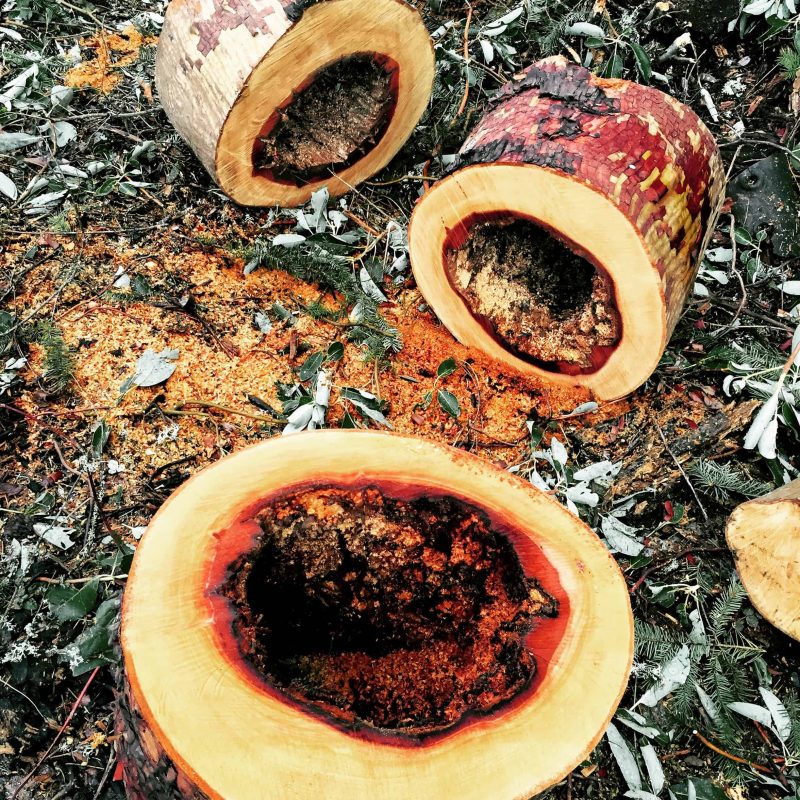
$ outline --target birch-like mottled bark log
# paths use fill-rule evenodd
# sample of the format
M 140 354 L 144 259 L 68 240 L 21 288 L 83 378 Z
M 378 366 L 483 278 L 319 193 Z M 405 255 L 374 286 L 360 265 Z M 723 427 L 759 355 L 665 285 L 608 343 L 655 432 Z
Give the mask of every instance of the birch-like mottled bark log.
M 774 626 L 800 642 L 800 478 L 760 498 L 743 503 L 730 516 L 726 530 L 726 538 L 735 558 L 737 570 L 753 605 Z
M 421 198 L 413 215 L 409 233 L 411 260 L 419 288 L 441 320 L 459 340 L 525 372 L 531 372 L 558 383 L 590 388 L 599 399 L 614 399 L 633 391 L 651 375 L 681 314 L 723 200 L 725 180 L 718 149 L 709 131 L 690 109 L 660 91 L 627 81 L 602 79 L 558 56 L 532 65 L 521 78 L 503 87 L 461 149 L 454 171 Z
M 514 799 L 533 795 L 553 784 L 587 757 L 603 734 L 625 688 L 632 659 L 633 633 L 629 594 L 617 564 L 595 534 L 557 502 L 520 479 L 472 455 L 418 439 L 369 431 L 324 431 L 274 439 L 223 459 L 182 486 L 159 511 L 138 547 L 123 601 L 121 636 L 125 667 L 119 718 L 121 760 L 130 800 L 354 800 Z
M 313 191 L 327 184 L 332 196 L 344 193 L 385 166 L 408 138 L 428 103 L 433 79 L 433 54 L 429 36 L 417 11 L 402 0 L 325 0 L 172 0 L 168 7 L 158 49 L 155 78 L 163 106 L 173 124 L 223 190 L 240 204 L 294 206 L 305 202 Z

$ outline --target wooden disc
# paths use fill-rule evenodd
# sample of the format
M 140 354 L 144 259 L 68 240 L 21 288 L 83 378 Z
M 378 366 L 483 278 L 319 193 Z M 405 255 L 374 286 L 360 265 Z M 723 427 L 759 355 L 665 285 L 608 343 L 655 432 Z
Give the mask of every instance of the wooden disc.
M 162 759 L 161 766 L 143 769 L 145 775 L 167 775 L 183 789 L 174 797 L 206 797 L 228 800 L 280 798 L 342 800 L 363 796 L 383 800 L 436 800 L 449 795 L 471 800 L 526 798 L 555 783 L 590 753 L 604 732 L 626 686 L 632 658 L 633 632 L 629 595 L 618 566 L 599 539 L 564 507 L 526 482 L 474 456 L 422 440 L 371 431 L 324 431 L 274 439 L 237 453 L 198 474 L 174 493 L 155 517 L 138 548 L 124 597 L 121 638 L 133 718 L 149 758 Z M 345 725 L 291 702 L 242 659 L 236 646 L 228 607 L 214 589 L 238 557 L 251 551 L 257 526 L 253 516 L 277 494 L 294 489 L 331 485 L 348 488 L 377 486 L 390 495 L 458 498 L 480 509 L 513 546 L 526 575 L 531 575 L 559 604 L 557 617 L 539 621 L 527 640 L 539 667 L 534 680 L 518 697 L 486 714 L 469 716 L 438 734 L 422 738 Z M 147 797 L 141 781 L 128 780 L 130 797 Z M 141 775 L 143 765 L 126 765 L 126 776 Z
M 774 626 L 800 642 L 800 480 L 796 480 L 767 495 L 741 504 L 730 517 L 726 529 L 726 538 L 735 558 L 737 570 L 753 605 Z
M 155 76 L 162 103 L 171 121 L 221 187 L 237 203 L 253 206 L 303 204 L 315 190 L 327 185 L 332 196 L 343 194 L 384 167 L 404 144 L 427 106 L 433 81 L 434 60 L 430 38 L 417 10 L 400 0 L 372 0 L 367 7 L 361 0 L 320 0 L 313 4 L 283 0 L 173 0 L 168 8 L 158 50 Z M 354 56 L 369 58 L 386 69 L 391 79 L 391 97 L 385 122 L 376 128 L 374 145 L 371 140 L 338 166 L 306 178 L 286 179 L 258 166 L 259 141 L 326 69 Z

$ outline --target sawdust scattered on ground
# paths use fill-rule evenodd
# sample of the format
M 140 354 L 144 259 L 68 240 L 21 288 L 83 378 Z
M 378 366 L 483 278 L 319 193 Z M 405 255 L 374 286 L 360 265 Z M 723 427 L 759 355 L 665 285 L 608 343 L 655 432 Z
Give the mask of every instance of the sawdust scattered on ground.
M 545 387 L 532 378 L 515 373 L 458 344 L 426 308 L 417 290 L 401 291 L 396 303 L 382 308 L 385 317 L 402 335 L 404 348 L 381 368 L 364 361 L 362 348 L 345 341 L 346 330 L 301 312 L 291 327 L 276 321 L 270 333 L 262 334 L 253 323 L 255 313 L 278 302 L 290 310 L 321 300 L 333 309 L 337 300 L 281 271 L 262 269 L 244 277 L 242 261 L 222 250 L 160 235 L 157 242 L 133 245 L 124 239 L 100 237 L 47 239 L 54 255 L 29 274 L 24 294 L 15 299 L 19 310 L 35 308 L 57 294 L 60 309 L 53 318 L 75 356 L 73 393 L 40 404 L 35 392 L 24 392 L 16 404 L 31 415 L 46 411 L 48 419 L 105 419 L 113 430 L 109 450 L 125 470 L 109 477 L 122 505 L 134 503 L 141 497 L 143 479 L 190 455 L 192 471 L 248 444 L 280 433 L 282 427 L 247 399 L 252 395 L 281 411 L 277 382 L 295 383 L 298 369 L 312 351 L 325 351 L 334 340 L 344 342 L 344 358 L 326 367 L 334 386 L 326 425 L 337 428 L 349 407 L 339 396 L 343 386 L 370 391 L 387 402 L 386 416 L 396 431 L 473 449 L 505 465 L 525 457 L 528 439 L 527 420 L 567 413 L 588 399 L 587 392 Z M 157 352 L 169 347 L 180 350 L 176 371 L 162 386 L 132 389 L 121 397 L 120 387 L 133 372 L 137 359 L 149 348 Z M 131 291 L 111 288 L 120 270 L 158 291 L 159 295 L 137 300 Z M 463 411 L 455 420 L 438 407 L 434 390 L 442 385 L 455 395 Z M 32 344 L 26 378 L 32 381 L 45 371 L 43 347 Z M 32 453 L 52 436 L 46 428 L 32 424 L 27 432 Z M 436 383 L 436 368 L 447 358 L 456 358 L 460 368 L 443 383 Z M 31 243 L 23 242 L 5 254 L 9 264 L 20 257 Z M 177 310 L 188 297 L 204 323 Z M 163 296 L 175 293 L 176 304 L 166 309 Z M 423 408 L 426 393 L 434 391 L 434 401 Z
M 142 47 L 152 46 L 157 42 L 157 37 L 145 36 L 132 24 L 120 33 L 103 31 L 80 40 L 81 47 L 92 51 L 92 56 L 68 71 L 64 78 L 65 85 L 72 88 L 91 88 L 107 95 L 118 86 L 123 78 L 122 69 L 138 61 Z

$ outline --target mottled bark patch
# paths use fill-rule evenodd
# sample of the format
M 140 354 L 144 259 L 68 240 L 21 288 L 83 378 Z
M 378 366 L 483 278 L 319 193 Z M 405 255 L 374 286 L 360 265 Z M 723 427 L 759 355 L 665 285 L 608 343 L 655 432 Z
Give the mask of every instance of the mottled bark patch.
M 610 281 L 589 262 L 534 222 L 510 217 L 474 224 L 465 243 L 445 253 L 446 267 L 451 283 L 466 301 L 473 313 L 492 329 L 493 333 L 516 352 L 547 365 L 592 368 L 594 354 L 598 349 L 612 346 L 619 341 L 620 327 Z
M 320 71 L 309 85 L 295 96 L 278 114 L 278 120 L 265 136 L 260 137 L 254 153 L 254 166 L 257 171 L 266 171 L 276 179 L 301 185 L 324 177 L 349 167 L 372 150 L 388 128 L 396 98 L 392 73 L 370 56 L 358 55 L 341 60 Z
M 236 634 L 245 657 L 267 680 L 298 701 L 316 708 L 348 724 L 362 723 L 407 734 L 429 733 L 451 726 L 471 712 L 484 713 L 515 697 L 529 685 L 536 672 L 535 659 L 525 642 L 537 616 L 556 614 L 556 603 L 524 571 L 514 548 L 481 511 L 452 497 L 403 500 L 390 497 L 375 488 L 352 490 L 325 488 L 295 493 L 269 505 L 259 518 L 263 534 L 256 550 L 238 562 L 224 590 L 237 611 Z

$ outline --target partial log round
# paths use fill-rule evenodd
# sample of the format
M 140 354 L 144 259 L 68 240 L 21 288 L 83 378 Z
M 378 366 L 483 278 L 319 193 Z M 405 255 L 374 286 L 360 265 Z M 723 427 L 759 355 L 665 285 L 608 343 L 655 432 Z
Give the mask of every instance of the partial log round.
M 742 503 L 730 516 L 726 530 L 726 538 L 735 558 L 738 573 L 753 605 L 774 626 L 800 642 L 800 480 L 796 480 L 761 498 Z
M 602 79 L 558 56 L 533 65 L 521 78 L 504 86 L 463 146 L 453 172 L 423 195 L 413 214 L 409 232 L 411 262 L 419 288 L 439 318 L 462 343 L 473 346 L 518 369 L 559 383 L 590 388 L 599 399 L 615 399 L 633 391 L 651 375 L 681 314 L 724 197 L 725 181 L 719 151 L 709 131 L 691 110 L 658 90 L 626 81 Z
M 158 512 L 138 548 L 124 598 L 121 634 L 125 671 L 118 725 L 124 778 L 130 800 L 214 798 L 220 800 L 308 799 L 441 800 L 509 800 L 531 796 L 558 781 L 588 755 L 604 732 L 627 684 L 634 636 L 628 592 L 618 566 L 598 538 L 561 505 L 526 482 L 470 454 L 417 439 L 368 431 L 324 431 L 274 439 L 236 454 L 203 471 L 178 490 Z
M 167 9 L 157 54 L 156 81 L 162 104 L 172 123 L 224 191 L 239 204 L 295 206 L 304 203 L 316 189 L 326 184 L 332 195 L 343 194 L 385 166 L 405 142 L 427 106 L 432 86 L 434 61 L 430 38 L 417 10 L 400 0 L 306 0 L 172 0 Z

